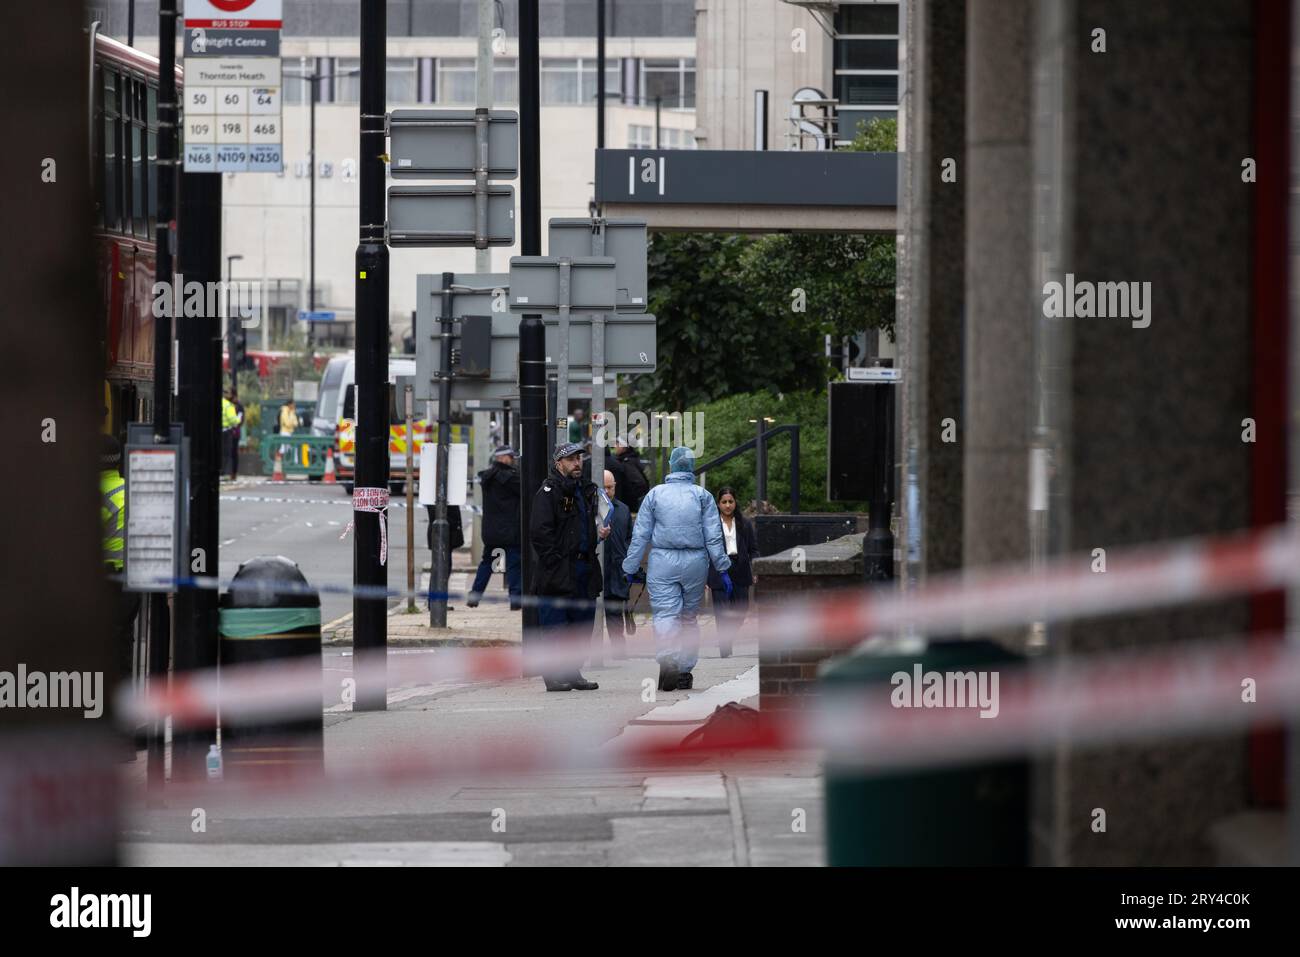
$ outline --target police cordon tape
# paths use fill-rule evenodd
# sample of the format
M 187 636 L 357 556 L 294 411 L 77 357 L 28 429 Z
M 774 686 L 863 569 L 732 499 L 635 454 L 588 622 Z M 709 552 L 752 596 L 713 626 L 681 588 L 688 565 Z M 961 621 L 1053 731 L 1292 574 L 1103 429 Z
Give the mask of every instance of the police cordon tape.
M 1300 581 L 1300 537 L 1292 527 L 1283 525 L 1252 533 L 1117 550 L 1107 560 L 1108 571 L 1093 572 L 1091 556 L 1067 555 L 1047 562 L 1041 569 L 996 567 L 940 576 L 911 592 L 899 592 L 891 585 L 816 593 L 816 597 L 760 610 L 752 626 L 735 634 L 757 639 L 763 652 L 842 649 L 872 636 L 906 634 L 943 635 L 974 633 L 1067 619 L 1142 610 L 1281 587 Z M 319 664 L 276 663 L 237 669 L 211 670 L 174 675 L 169 687 L 154 688 L 120 703 L 130 721 L 158 720 L 169 715 L 176 724 L 213 724 L 220 707 L 228 714 L 282 714 L 292 704 L 301 714 L 320 706 Z M 528 649 L 446 649 L 419 662 L 402 662 L 404 676 L 428 680 L 506 680 L 530 673 L 569 669 L 590 640 L 590 623 L 562 633 L 552 632 Z M 356 662 L 354 677 L 359 686 L 368 681 L 387 684 L 391 662 L 381 661 Z M 267 589 L 254 582 L 250 590 L 264 593 L 321 590 L 309 588 Z M 540 604 L 591 604 L 570 600 L 525 598 Z M 382 588 L 383 597 L 401 597 Z
M 981 716 L 979 705 L 924 707 L 902 705 L 893 682 L 828 690 L 804 710 L 757 712 L 746 722 L 707 728 L 707 733 L 686 735 L 681 724 L 605 740 L 597 731 L 547 730 L 537 723 L 506 738 L 463 736 L 419 746 L 329 758 L 327 771 L 294 764 L 246 768 L 236 781 L 174 783 L 171 790 L 244 794 L 258 799 L 308 790 L 316 797 L 332 792 L 349 795 L 364 787 L 391 788 L 471 777 L 592 770 L 627 770 L 679 767 L 703 771 L 700 761 L 711 756 L 724 766 L 741 765 L 781 753 L 802 752 L 835 766 L 880 770 L 943 766 L 1046 752 L 1067 742 L 1073 747 L 1138 743 L 1191 734 L 1217 734 L 1268 723 L 1300 712 L 1300 648 L 1278 642 L 1266 646 L 1231 643 L 1179 645 L 1156 652 L 1118 654 L 997 669 L 997 714 Z

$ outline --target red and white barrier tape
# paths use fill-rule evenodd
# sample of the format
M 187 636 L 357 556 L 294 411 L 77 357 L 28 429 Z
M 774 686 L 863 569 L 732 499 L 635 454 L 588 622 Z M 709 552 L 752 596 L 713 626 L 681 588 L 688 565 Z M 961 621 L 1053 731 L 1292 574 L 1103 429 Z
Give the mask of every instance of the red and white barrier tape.
M 897 707 L 893 682 L 830 688 L 808 710 L 759 712 L 743 726 L 712 728 L 698 741 L 682 742 L 685 729 L 679 725 L 602 742 L 599 733 L 546 732 L 542 724 L 507 738 L 462 739 L 393 752 L 329 758 L 327 772 L 291 765 L 246 771 L 241 779 L 212 784 L 182 784 L 179 789 L 218 790 L 264 797 L 310 789 L 315 797 L 332 790 L 351 794 L 360 786 L 385 788 L 474 776 L 585 770 L 698 766 L 702 756 L 713 755 L 728 764 L 776 751 L 813 751 L 833 765 L 880 769 L 919 766 L 934 767 L 1030 754 L 1068 743 L 1074 746 L 1139 742 L 1157 737 L 1239 730 L 1300 712 L 1300 648 L 1282 645 L 1245 647 L 1233 643 L 1170 648 L 1157 653 L 1115 655 L 1072 661 L 1048 661 L 985 672 L 998 675 L 995 716 L 982 718 L 977 707 Z
M 1106 572 L 1093 572 L 1091 555 L 1056 558 L 1039 571 L 1020 566 L 984 569 L 937 577 L 914 592 L 899 592 L 892 586 L 815 593 L 815 597 L 758 610 L 753 625 L 734 636 L 756 638 L 763 653 L 810 648 L 830 650 L 847 647 L 871 636 L 903 632 L 935 636 L 971 633 L 1065 619 L 1142 610 L 1281 587 L 1300 580 L 1300 539 L 1288 526 L 1276 526 L 1258 533 L 1118 550 L 1108 556 Z M 120 703 L 129 721 L 149 721 L 170 715 L 176 723 L 213 723 L 220 705 L 228 714 L 283 715 L 289 707 L 305 714 L 320 705 L 320 664 L 312 658 L 307 663 L 289 662 L 223 669 L 220 684 L 215 671 L 174 675 L 170 688 L 160 687 Z M 589 624 L 564 633 L 552 632 L 525 655 L 516 649 L 446 649 L 400 665 L 403 680 L 506 680 L 520 676 L 526 664 L 530 673 L 565 669 L 586 647 L 592 628 Z M 388 683 L 395 662 L 356 663 L 355 680 Z

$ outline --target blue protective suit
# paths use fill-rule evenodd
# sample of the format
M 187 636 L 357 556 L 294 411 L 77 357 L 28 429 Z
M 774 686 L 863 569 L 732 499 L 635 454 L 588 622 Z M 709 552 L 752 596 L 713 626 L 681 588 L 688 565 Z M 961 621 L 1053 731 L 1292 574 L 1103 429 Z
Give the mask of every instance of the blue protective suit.
M 711 562 L 715 568 L 724 572 L 731 564 L 725 550 L 721 523 L 713 496 L 694 483 L 694 475 L 688 471 L 670 473 L 664 483 L 653 488 L 643 500 L 635 522 L 632 541 L 621 567 L 626 574 L 636 574 L 647 546 L 651 548 L 646 585 L 652 605 L 657 660 L 674 660 L 679 671 L 689 672 L 698 660 L 699 634 L 697 617 Z

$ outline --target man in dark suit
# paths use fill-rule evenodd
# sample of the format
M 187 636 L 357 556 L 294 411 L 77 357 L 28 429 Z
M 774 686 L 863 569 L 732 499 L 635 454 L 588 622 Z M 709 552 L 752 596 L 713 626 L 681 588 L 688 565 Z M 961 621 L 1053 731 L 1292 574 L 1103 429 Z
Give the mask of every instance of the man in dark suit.
M 530 519 L 531 542 L 537 558 L 533 574 L 533 591 L 541 598 L 538 608 L 538 629 L 547 634 L 547 652 L 556 652 L 556 640 L 565 640 L 571 650 L 564 663 L 548 662 L 543 675 L 547 691 L 596 690 L 599 686 L 581 675 L 580 666 L 586 652 L 595 615 L 595 600 L 601 591 L 601 577 L 595 565 L 596 543 L 609 535 L 609 528 L 598 527 L 596 485 L 582 478 L 583 448 L 574 442 L 556 448 L 553 468 L 536 493 Z
M 632 519 L 631 512 L 627 505 L 616 497 L 616 478 L 608 468 L 603 474 L 604 491 L 611 504 L 608 516 L 604 523 L 610 530 L 604 542 L 603 569 L 606 624 L 614 659 L 626 659 L 624 620 L 629 589 L 627 580 L 621 569 L 632 535 Z
M 520 475 L 515 465 L 516 451 L 509 446 L 500 446 L 494 450 L 492 465 L 478 474 L 483 497 L 482 546 L 481 560 L 466 603 L 470 608 L 477 606 L 495 568 L 499 571 L 502 566 L 496 563 L 499 556 L 503 561 L 511 610 L 518 610 L 521 606 L 520 544 Z

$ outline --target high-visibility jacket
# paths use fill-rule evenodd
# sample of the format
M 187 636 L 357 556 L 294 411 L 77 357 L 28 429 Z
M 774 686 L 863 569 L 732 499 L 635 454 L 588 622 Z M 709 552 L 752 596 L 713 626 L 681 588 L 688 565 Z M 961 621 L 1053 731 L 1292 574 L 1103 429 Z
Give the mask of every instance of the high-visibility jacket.
M 104 563 L 120 572 L 124 565 L 124 537 L 126 525 L 125 483 L 123 478 L 116 470 L 111 469 L 101 471 L 101 514 Z
M 222 429 L 227 430 L 237 428 L 240 424 L 237 408 L 231 400 L 223 397 L 222 402 Z

